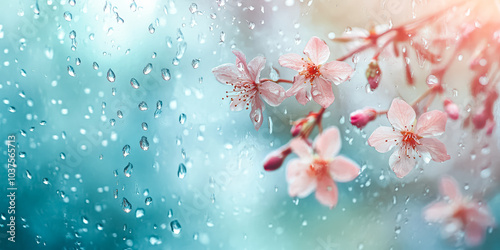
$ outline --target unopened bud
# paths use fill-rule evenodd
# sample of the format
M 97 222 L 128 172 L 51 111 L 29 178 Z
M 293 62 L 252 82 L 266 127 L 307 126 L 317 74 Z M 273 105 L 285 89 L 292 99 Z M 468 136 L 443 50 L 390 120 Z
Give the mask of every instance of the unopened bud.
M 450 119 L 455 120 L 457 120 L 459 117 L 459 109 L 457 105 L 450 100 L 449 99 L 445 99 L 443 105 L 444 105 L 444 109 Z
M 377 111 L 371 108 L 365 108 L 365 109 L 354 111 L 356 112 L 351 113 L 350 118 L 350 120 L 351 124 L 361 129 L 365 126 L 371 121 L 375 120 L 377 116 Z
M 290 131 L 293 137 L 297 136 L 301 134 L 304 135 L 308 135 L 311 131 L 313 129 L 318 117 L 320 114 L 314 112 L 310 112 L 305 118 L 302 118 L 294 122 L 292 127 Z
M 366 71 L 366 77 L 370 86 L 371 90 L 375 90 L 378 86 L 381 78 L 381 70 L 378 64 L 378 61 L 373 59 L 372 60 L 368 66 L 368 67 Z
M 288 144 L 268 154 L 265 159 L 264 162 L 263 166 L 266 171 L 272 171 L 277 169 L 280 168 L 283 163 L 285 159 L 292 151 Z
M 480 129 L 484 128 L 488 119 L 488 117 L 485 113 L 484 110 L 483 112 L 475 114 L 472 118 L 472 122 L 474 125 L 476 129 Z
M 294 137 L 300 134 L 301 130 L 302 130 L 303 124 L 301 123 L 299 124 L 293 125 L 290 132 L 291 132 L 292 136 Z

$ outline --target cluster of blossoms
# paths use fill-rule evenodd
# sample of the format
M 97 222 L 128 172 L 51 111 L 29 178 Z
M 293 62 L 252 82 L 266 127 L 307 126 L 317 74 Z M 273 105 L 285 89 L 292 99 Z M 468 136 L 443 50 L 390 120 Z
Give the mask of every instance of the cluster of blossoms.
M 375 53 L 370 62 L 365 74 L 368 86 L 372 90 L 376 90 L 383 81 L 379 60 L 382 57 L 402 57 L 408 84 L 414 85 L 417 81 L 410 66 L 409 53 L 413 50 L 419 59 L 431 63 L 431 71 L 426 80 L 428 89 L 411 104 L 399 98 L 394 98 L 388 110 L 379 110 L 369 107 L 351 112 L 350 123 L 360 129 L 384 114 L 391 126 L 380 126 L 373 131 L 366 143 L 382 154 L 395 149 L 389 159 L 389 166 L 398 178 L 403 178 L 413 170 L 418 162 L 444 162 L 450 160 L 445 144 L 436 138 L 445 133 L 448 118 L 455 121 L 462 118 L 464 128 L 472 123 L 476 132 L 485 129 L 487 135 L 492 135 L 495 124 L 493 107 L 498 97 L 497 84 L 500 80 L 499 61 L 500 45 L 500 24 L 486 21 L 483 25 L 467 22 L 456 28 L 457 35 L 451 36 L 439 35 L 435 38 L 423 38 L 431 31 L 443 35 L 441 22 L 445 20 L 447 11 L 443 11 L 407 24 L 392 28 L 379 26 L 370 31 L 354 28 L 348 33 L 333 40 L 345 44 L 351 52 L 335 61 L 327 62 L 331 52 L 324 41 L 316 37 L 310 39 L 303 52 L 304 56 L 293 54 L 282 55 L 278 61 L 281 66 L 298 71 L 292 80 L 281 79 L 275 80 L 261 78 L 260 73 L 265 66 L 265 58 L 259 55 L 247 64 L 245 56 L 239 51 L 232 51 L 236 56 L 236 64 L 224 64 L 213 69 L 217 81 L 234 87 L 225 97 L 231 100 L 230 109 L 236 111 L 251 108 L 250 117 L 257 131 L 263 123 L 264 101 L 272 106 L 279 106 L 286 98 L 294 96 L 302 106 L 313 99 L 322 108 L 292 123 L 290 142 L 267 155 L 263 166 L 266 171 L 273 171 L 280 168 L 287 157 L 293 153 L 300 157 L 287 162 L 286 179 L 289 185 L 288 192 L 291 197 L 303 198 L 315 191 L 315 197 L 321 204 L 333 208 L 338 204 L 338 190 L 336 182 L 350 182 L 360 175 L 359 164 L 339 154 L 341 147 L 341 135 L 338 128 L 332 125 L 323 131 L 322 120 L 323 113 L 335 100 L 332 87 L 348 80 L 354 72 L 353 68 L 343 61 L 359 53 L 374 49 Z M 461 195 L 453 178 L 444 176 L 441 181 L 441 193 L 447 199 L 431 204 L 425 209 L 424 218 L 430 222 L 439 222 L 445 224 L 443 232 L 447 238 L 464 231 L 466 244 L 476 245 L 482 242 L 486 228 L 494 226 L 494 220 L 485 204 Z M 444 80 L 444 76 L 459 53 L 465 50 L 473 50 L 470 66 L 475 75 L 470 88 L 473 104 L 468 116 L 461 115 L 460 108 L 450 98 L 444 96 L 448 87 Z M 445 50 L 446 44 L 453 41 L 457 44 L 450 57 L 445 59 L 438 51 Z M 442 97 L 443 109 L 427 111 L 437 97 Z M 319 133 L 313 142 L 309 138 L 317 126 Z M 472 8 L 463 2 L 455 4 L 457 8 Z M 287 91 L 279 83 L 293 84 Z M 471 4 L 478 8 L 479 4 Z

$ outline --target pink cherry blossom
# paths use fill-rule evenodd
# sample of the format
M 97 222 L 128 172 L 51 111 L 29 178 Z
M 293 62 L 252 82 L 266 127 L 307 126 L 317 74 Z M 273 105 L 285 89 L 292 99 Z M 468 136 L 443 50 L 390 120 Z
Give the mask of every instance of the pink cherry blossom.
M 415 112 L 411 106 L 401 99 L 397 98 L 393 101 L 388 111 L 387 116 L 393 128 L 382 126 L 374 131 L 368 140 L 368 144 L 376 149 L 378 152 L 383 153 L 390 151 L 393 147 L 398 146 L 398 149 L 394 151 L 389 160 L 389 165 L 395 173 L 397 177 L 401 178 L 405 176 L 414 168 L 417 156 L 423 158 L 426 163 L 432 160 L 438 162 L 443 162 L 451 158 L 447 153 L 445 145 L 437 139 L 429 137 L 439 136 L 444 133 L 447 119 L 446 113 L 435 110 L 422 114 L 417 122 Z
M 331 83 L 337 85 L 347 80 L 353 72 L 351 66 L 344 62 L 336 61 L 325 63 L 330 56 L 330 52 L 326 43 L 317 37 L 312 37 L 307 44 L 303 52 L 307 56 L 304 58 L 297 54 L 289 54 L 283 55 L 278 59 L 281 66 L 295 70 L 300 73 L 295 76 L 293 86 L 286 92 L 287 96 L 291 96 L 295 95 L 298 102 L 304 105 L 305 104 L 312 99 L 325 108 L 332 104 L 335 99 L 332 88 Z
M 336 156 L 340 150 L 341 146 L 341 140 L 339 130 L 335 127 L 331 127 L 316 137 L 312 147 L 301 137 L 293 139 L 290 144 L 291 150 L 301 158 L 291 160 L 287 167 L 287 181 L 289 184 L 289 196 L 303 198 L 307 196 L 315 190 L 316 199 L 322 204 L 332 208 L 337 205 L 338 197 L 338 190 L 334 181 L 341 182 L 347 182 L 356 178 L 359 174 L 359 165 L 344 156 Z
M 248 109 L 251 105 L 250 117 L 257 131 L 262 124 L 263 120 L 262 113 L 265 107 L 262 101 L 263 100 L 272 106 L 278 106 L 285 98 L 285 91 L 283 87 L 273 82 L 269 81 L 260 82 L 260 73 L 265 66 L 266 60 L 263 56 L 258 56 L 251 60 L 247 65 L 245 56 L 241 51 L 235 50 L 233 52 L 236 56 L 236 64 L 227 63 L 214 68 L 212 71 L 216 78 L 219 82 L 233 86 L 232 91 L 226 91 L 226 98 L 230 98 L 231 102 L 230 107 L 231 111 L 240 111 L 244 108 Z
M 449 237 L 456 236 L 457 233 L 463 232 L 465 235 L 465 242 L 470 246 L 475 246 L 480 244 L 483 240 L 486 228 L 494 226 L 495 222 L 487 206 L 474 200 L 463 197 L 455 180 L 450 177 L 443 177 L 441 180 L 440 191 L 442 195 L 447 197 L 448 201 L 437 201 L 431 204 L 426 207 L 423 214 L 425 219 L 429 222 L 443 224 L 443 228 L 442 232 L 445 237 Z

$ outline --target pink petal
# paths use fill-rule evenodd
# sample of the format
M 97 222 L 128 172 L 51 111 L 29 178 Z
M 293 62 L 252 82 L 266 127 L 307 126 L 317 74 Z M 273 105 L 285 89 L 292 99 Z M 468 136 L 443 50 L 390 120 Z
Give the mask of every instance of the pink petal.
M 304 105 L 311 100 L 310 86 L 305 85 L 307 86 L 302 89 L 301 89 L 297 92 L 296 97 L 297 101 L 301 104 Z
M 485 232 L 485 228 L 482 227 L 479 223 L 471 222 L 466 224 L 465 229 L 465 240 L 468 246 L 476 246 L 481 244 L 483 240 Z
M 334 158 L 334 159 L 329 165 L 329 170 L 332 177 L 335 181 L 342 182 L 346 182 L 354 180 L 359 174 L 360 170 L 359 165 L 353 161 L 343 156 L 338 156 Z
M 241 81 L 242 75 L 242 73 L 237 69 L 236 65 L 228 63 L 229 64 L 224 64 L 216 67 L 212 69 L 212 72 L 217 80 L 220 82 L 225 84 L 234 83 Z
M 332 158 L 333 156 L 337 155 L 340 150 L 341 146 L 340 133 L 337 127 L 331 127 L 321 133 L 317 136 L 314 142 L 313 146 L 318 155 L 323 158 L 326 159 Z
M 294 78 L 293 84 L 291 88 L 286 91 L 286 97 L 289 97 L 295 95 L 302 89 L 306 87 L 306 84 L 305 79 L 303 75 L 296 75 Z
M 420 116 L 417 122 L 417 128 L 416 133 L 420 136 L 424 137 L 433 136 L 438 136 L 444 133 L 446 125 L 447 117 L 446 113 L 436 110 L 424 113 Z
M 454 211 L 453 207 L 449 204 L 445 202 L 436 202 L 427 206 L 424 210 L 424 217 L 426 221 L 431 222 L 441 222 L 446 220 L 451 217 Z
M 313 100 L 324 108 L 326 108 L 330 106 L 333 102 L 335 98 L 333 92 L 332 88 L 331 83 L 327 81 L 323 78 L 322 77 L 318 77 L 313 80 L 313 83 L 311 91 L 311 92 Z
M 266 82 L 261 83 L 258 88 L 262 99 L 272 106 L 277 106 L 281 104 L 285 98 L 285 91 L 283 87 L 276 83 L 268 81 L 264 81 Z
M 330 51 L 327 45 L 324 41 L 319 38 L 314 36 L 309 41 L 306 46 L 304 50 L 304 52 L 313 63 L 317 65 L 323 64 L 329 58 L 330 52 Z
M 299 175 L 294 178 L 289 184 L 288 191 L 290 196 L 293 197 L 297 197 L 302 198 L 306 197 L 313 192 L 317 185 L 316 178 L 310 175 L 305 171 Z
M 325 64 L 321 67 L 320 68 L 321 75 L 326 79 L 337 85 L 347 80 L 352 74 L 354 70 L 353 69 L 350 65 L 344 62 L 337 61 L 333 61 Z
M 299 55 L 298 54 L 290 53 L 291 54 L 286 54 L 279 57 L 279 64 L 284 67 L 285 67 L 298 71 L 302 71 L 304 64 L 303 58 Z
M 261 126 L 263 122 L 263 116 L 262 112 L 264 108 L 260 99 L 261 98 L 255 98 L 254 96 L 252 103 L 252 109 L 250 113 L 250 118 L 256 130 L 258 131 L 258 130 Z
M 254 58 L 248 63 L 248 68 L 251 75 L 251 80 L 255 82 L 258 82 L 260 78 L 260 75 L 262 70 L 265 66 L 266 60 L 265 58 L 261 56 L 258 56 Z
M 305 142 L 303 138 L 299 137 L 292 139 L 290 143 L 290 146 L 293 152 L 299 156 L 301 158 L 307 160 L 312 160 L 312 148 Z
M 495 225 L 495 220 L 491 213 L 486 205 L 479 205 L 479 204 L 475 202 L 475 203 L 467 212 L 470 221 L 472 221 L 478 223 L 484 227 L 493 226 Z
M 250 79 L 253 81 L 255 79 L 249 71 L 248 68 L 246 61 L 246 57 L 245 56 L 241 51 L 237 50 L 232 50 L 233 54 L 237 57 L 236 60 L 236 66 L 238 67 L 242 66 L 241 67 L 249 80 Z
M 399 130 L 411 130 L 415 121 L 416 116 L 415 112 L 411 106 L 404 101 L 396 97 L 393 101 L 388 111 L 387 116 L 389 121 L 393 127 Z
M 291 182 L 296 178 L 301 175 L 307 172 L 310 164 L 310 162 L 302 160 L 302 159 L 295 158 L 290 161 L 287 166 L 286 171 L 286 178 L 287 182 Z
M 462 196 L 457 183 L 453 178 L 446 176 L 447 177 L 442 177 L 440 183 L 440 193 L 443 195 L 447 196 L 452 200 L 456 201 L 460 201 L 462 198 Z
M 336 205 L 338 201 L 338 189 L 335 183 L 329 175 L 324 175 L 317 178 L 317 186 L 315 196 L 318 201 L 322 204 L 327 206 L 331 209 L 336 206 Z
M 408 174 L 414 167 L 415 165 L 415 161 L 412 157 L 408 156 L 404 150 L 401 149 L 396 151 L 390 156 L 389 160 L 389 164 L 391 168 L 394 172 L 398 178 L 402 178 Z
M 417 145 L 417 149 L 424 157 L 424 160 L 429 161 L 425 159 L 425 158 L 429 158 L 428 155 L 434 161 L 439 162 L 443 162 L 450 159 L 451 157 L 447 154 L 446 147 L 442 142 L 437 139 L 433 138 L 423 138 L 418 141 L 422 144 L 421 145 Z
M 383 126 L 377 128 L 368 139 L 368 144 L 376 149 L 378 152 L 383 153 L 387 152 L 392 149 L 395 145 L 401 141 L 403 137 L 401 133 L 398 131 L 396 131 L 392 128 Z
M 230 110 L 233 111 L 239 111 L 243 110 L 246 106 L 246 104 L 247 102 L 240 98 L 234 98 L 232 102 L 230 104 Z

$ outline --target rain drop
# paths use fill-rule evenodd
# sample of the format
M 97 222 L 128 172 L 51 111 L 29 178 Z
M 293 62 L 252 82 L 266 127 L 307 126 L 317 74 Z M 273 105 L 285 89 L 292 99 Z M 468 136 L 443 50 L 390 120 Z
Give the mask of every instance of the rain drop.
M 70 21 L 72 20 L 72 15 L 69 11 L 65 11 L 63 15 L 65 20 L 69 22 Z
M 184 124 L 185 123 L 187 118 L 185 114 L 183 113 L 181 113 L 179 117 L 179 122 L 180 124 Z
M 128 200 L 124 197 L 123 200 L 122 204 L 122 208 L 124 212 L 128 213 L 132 210 L 132 206 Z
M 153 69 L 153 65 L 150 63 L 149 63 L 144 67 L 143 72 L 145 75 L 149 74 L 152 70 Z
M 174 235 L 179 235 L 181 231 L 181 226 L 177 220 L 175 220 L 170 223 L 171 231 L 172 231 Z
M 148 130 L 148 124 L 145 122 L 143 122 L 142 125 L 141 124 L 143 130 L 146 131 Z
M 145 151 L 149 149 L 149 143 L 147 139 L 147 137 L 143 136 L 142 135 L 140 142 L 140 147 Z
M 162 77 L 165 81 L 169 81 L 171 78 L 170 72 L 169 69 L 165 68 L 164 68 L 162 69 L 161 70 Z
M 152 203 L 153 199 L 152 201 L 152 197 L 147 197 L 145 200 L 145 204 L 148 206 Z
M 130 150 L 131 150 L 130 146 L 128 144 L 124 146 L 122 150 L 123 154 L 124 157 L 128 156 L 130 154 Z
M 146 102 L 142 101 L 138 106 L 139 110 L 144 111 L 146 111 L 148 108 L 148 106 Z
M 183 179 L 185 177 L 187 170 L 186 171 L 186 166 L 182 163 L 180 164 L 179 165 L 177 174 L 178 178 Z
M 115 80 L 115 74 L 111 68 L 110 68 L 107 73 L 107 78 L 109 82 L 114 82 Z
M 97 62 L 93 62 L 93 68 L 94 70 L 98 70 L 99 68 L 99 66 Z
M 150 33 L 151 34 L 155 33 L 155 28 L 154 28 L 152 23 L 151 23 L 148 28 L 148 30 Z
M 136 211 L 136 218 L 142 218 L 145 214 L 145 210 L 141 208 L 138 208 Z
M 199 67 L 200 59 L 193 59 L 192 62 L 192 66 L 195 70 L 196 69 Z
M 140 86 L 139 82 L 134 78 L 131 78 L 130 82 L 131 86 L 135 89 L 138 89 Z
M 133 164 L 132 164 L 129 162 L 125 167 L 124 169 L 124 173 L 126 177 L 130 177 L 132 173 L 133 169 Z
M 76 75 L 76 74 L 72 66 L 68 65 L 67 68 L 68 74 L 73 77 L 77 76 Z

